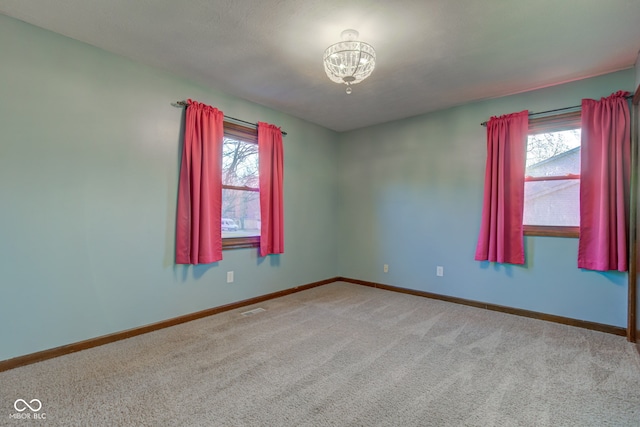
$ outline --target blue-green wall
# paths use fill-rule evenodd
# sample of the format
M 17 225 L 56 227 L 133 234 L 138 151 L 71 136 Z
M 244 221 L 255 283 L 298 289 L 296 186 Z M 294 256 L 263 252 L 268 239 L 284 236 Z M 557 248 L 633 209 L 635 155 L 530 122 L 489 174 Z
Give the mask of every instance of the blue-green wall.
M 18 356 L 122 330 L 336 276 L 336 133 L 318 126 L 196 84 L 78 42 L 0 15 L 0 360 Z M 285 254 L 260 259 L 254 249 L 227 251 L 219 264 L 190 267 L 173 265 L 174 227 L 182 111 L 170 104 L 189 97 L 218 107 L 228 115 L 250 121 L 268 121 L 285 129 Z M 235 271 L 235 284 L 226 284 L 226 271 Z
M 536 237 L 526 239 L 528 266 L 496 266 L 473 261 L 480 216 L 485 154 L 484 129 L 478 124 L 491 116 L 526 109 L 537 111 L 574 105 L 583 97 L 601 97 L 619 89 L 633 89 L 633 70 L 504 98 L 486 101 L 347 133 L 340 134 L 29 25 L 0 14 L 0 322 L 0 360 L 59 346 L 339 275 L 620 326 L 626 324 L 626 274 L 584 272 L 575 267 L 577 240 Z M 260 259 L 253 249 L 227 251 L 219 264 L 191 267 L 173 265 L 175 207 L 182 111 L 169 104 L 189 97 L 216 106 L 232 117 L 276 123 L 289 133 L 285 140 L 285 186 L 286 254 Z M 226 284 L 226 271 L 235 271 L 235 284 Z M 435 265 L 445 266 L 444 278 L 435 277 Z M 382 264 L 390 264 L 389 274 L 382 273 Z
M 339 272 L 343 276 L 540 312 L 618 326 L 626 326 L 627 294 L 627 275 L 623 273 L 602 273 L 579 270 L 576 266 L 577 239 L 542 237 L 525 238 L 527 262 L 526 266 L 507 266 L 476 262 L 474 256 L 481 214 L 486 147 L 486 129 L 479 124 L 492 116 L 528 109 L 533 112 L 578 105 L 583 97 L 601 98 L 621 89 L 632 90 L 635 70 L 630 69 L 586 80 L 466 105 L 416 117 L 341 134 L 339 148 L 339 206 L 341 234 L 339 249 Z M 444 266 L 444 277 L 436 277 L 437 265 Z M 389 264 L 389 273 L 382 272 L 384 263 Z

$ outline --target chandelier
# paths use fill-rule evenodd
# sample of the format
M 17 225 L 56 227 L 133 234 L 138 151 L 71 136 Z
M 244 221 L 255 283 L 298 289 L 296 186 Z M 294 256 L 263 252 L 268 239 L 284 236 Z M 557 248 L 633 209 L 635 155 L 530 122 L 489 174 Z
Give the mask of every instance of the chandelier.
M 374 49 L 371 45 L 357 40 L 359 34 L 356 30 L 348 29 L 341 33 L 342 41 L 332 45 L 325 50 L 323 57 L 325 71 L 328 77 L 334 82 L 347 85 L 346 92 L 348 94 L 352 93 L 351 85 L 359 83 L 368 77 L 373 71 L 375 67 L 376 54 Z

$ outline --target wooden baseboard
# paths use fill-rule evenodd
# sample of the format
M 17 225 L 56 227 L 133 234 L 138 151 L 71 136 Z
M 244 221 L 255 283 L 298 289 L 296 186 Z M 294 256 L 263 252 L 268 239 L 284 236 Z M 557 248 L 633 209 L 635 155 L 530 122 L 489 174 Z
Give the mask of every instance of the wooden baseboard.
M 343 277 L 332 278 L 232 303 L 181 316 L 151 324 L 70 344 L 5 360 L 0 362 L 0 372 L 35 363 L 64 355 L 133 337 L 198 319 L 302 291 L 335 282 L 340 281 L 423 297 L 506 313 L 578 327 L 622 336 L 626 336 L 626 329 L 624 328 L 585 321 L 520 309 L 449 296 L 366 281 Z M 640 353 L 640 341 L 637 346 Z
M 316 282 L 268 294 L 240 301 L 169 319 L 155 323 L 82 341 L 5 360 L 0 361 L 0 372 L 35 363 L 68 354 L 95 347 L 173 326 L 227 311 L 258 303 L 327 284 L 335 282 L 338 278 L 333 278 Z
M 337 280 L 360 285 L 413 295 L 434 299 L 495 311 L 526 317 L 547 321 L 588 329 L 612 334 L 622 336 L 626 336 L 626 330 L 625 328 L 608 325 L 537 312 L 521 309 L 454 297 L 422 291 L 398 287 L 377 283 L 342 277 L 338 277 Z

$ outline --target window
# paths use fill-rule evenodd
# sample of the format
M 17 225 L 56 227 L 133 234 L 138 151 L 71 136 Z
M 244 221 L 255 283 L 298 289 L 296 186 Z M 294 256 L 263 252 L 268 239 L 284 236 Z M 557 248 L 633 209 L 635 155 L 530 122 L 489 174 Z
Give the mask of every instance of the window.
M 223 248 L 227 249 L 245 247 L 259 247 L 260 229 L 259 170 L 258 157 L 257 130 L 231 123 L 224 122 L 224 131 L 222 165 L 222 228 Z
M 580 111 L 530 120 L 525 175 L 524 228 L 525 235 L 536 235 L 570 237 L 578 237 L 580 216 L 579 208 L 580 180 Z

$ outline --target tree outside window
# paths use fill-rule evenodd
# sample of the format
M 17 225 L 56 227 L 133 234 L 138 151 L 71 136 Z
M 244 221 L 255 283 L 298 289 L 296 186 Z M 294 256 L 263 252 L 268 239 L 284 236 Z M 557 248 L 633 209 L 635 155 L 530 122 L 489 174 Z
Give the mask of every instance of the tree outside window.
M 259 241 L 260 231 L 259 170 L 257 136 L 257 130 L 225 122 L 225 135 L 223 141 L 222 166 L 222 181 L 223 185 L 222 196 L 222 227 L 223 247 L 237 247 L 256 246 Z

